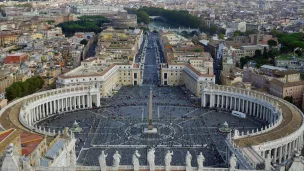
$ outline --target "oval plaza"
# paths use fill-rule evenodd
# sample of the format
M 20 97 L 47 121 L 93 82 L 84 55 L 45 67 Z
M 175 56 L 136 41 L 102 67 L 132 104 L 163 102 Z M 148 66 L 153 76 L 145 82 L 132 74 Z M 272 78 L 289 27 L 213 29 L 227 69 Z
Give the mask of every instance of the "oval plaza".
M 213 80 L 214 76 L 209 71 L 213 60 L 203 52 L 203 57 L 196 59 L 192 66 L 188 64 L 173 68 L 177 64 L 166 59 L 167 63 L 159 63 L 164 57 L 160 52 L 161 44 L 165 44 L 164 39 L 160 40 L 157 35 L 150 33 L 143 38 L 139 53 L 134 61 L 140 61 L 141 65 L 133 64 L 129 65 L 125 63 L 112 65 L 99 73 L 77 76 L 77 72 L 87 72 L 89 66 L 102 68 L 103 62 L 98 59 L 92 59 L 85 61 L 83 65 L 64 75 L 58 81 L 60 88 L 36 93 L 13 101 L 3 108 L 0 113 L 2 126 L 10 136 L 23 132 L 38 135 L 43 138 L 43 144 L 38 145 L 35 154 L 24 157 L 18 156 L 15 152 L 19 148 L 10 143 L 2 146 L 6 151 L 1 169 L 3 171 L 15 170 L 32 171 L 55 171 L 59 170 L 80 171 L 88 170 L 93 171 L 116 171 L 121 170 L 148 171 L 199 171 L 262 170 L 266 171 L 279 170 L 284 170 L 286 162 L 291 162 L 291 170 L 301 159 L 299 153 L 303 147 L 303 113 L 296 107 L 290 103 L 274 96 L 256 91 L 233 87 L 216 85 L 212 82 L 206 82 L 201 80 Z M 241 118 L 231 115 L 233 111 L 242 112 L 247 117 Z M 171 68 L 178 70 L 173 81 L 169 77 L 173 72 Z M 119 81 L 130 73 L 129 81 Z M 107 92 L 114 89 L 119 89 L 117 94 Z M 174 81 L 175 86 L 163 85 L 165 81 L 167 85 Z M 204 67 L 204 58 L 207 62 L 209 67 Z M 173 49 L 179 53 L 182 49 Z M 191 86 L 193 91 L 186 88 Z M 190 86 L 192 81 L 196 84 Z M 6 139 L 2 142 L 10 141 Z

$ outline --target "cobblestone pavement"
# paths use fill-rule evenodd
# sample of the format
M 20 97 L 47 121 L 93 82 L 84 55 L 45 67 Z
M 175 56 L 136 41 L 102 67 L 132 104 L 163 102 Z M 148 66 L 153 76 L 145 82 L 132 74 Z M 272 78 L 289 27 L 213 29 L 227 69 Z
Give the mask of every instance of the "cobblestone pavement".
M 78 138 L 77 145 L 78 163 L 85 165 L 98 165 L 98 157 L 102 150 L 109 154 L 107 161 L 108 166 L 112 164 L 112 156 L 116 150 L 123 156 L 120 164 L 132 164 L 131 159 L 133 153 L 137 148 L 142 156 L 140 161 L 142 165 L 147 164 L 146 157 L 147 150 L 152 147 L 156 147 L 156 165 L 164 164 L 164 156 L 166 151 L 170 150 L 174 152 L 172 165 L 184 165 L 184 160 L 186 151 L 190 151 L 193 157 L 193 166 L 196 166 L 196 155 L 202 151 L 206 158 L 205 165 L 210 166 L 223 166 L 226 147 L 224 140 L 227 135 L 219 132 L 218 127 L 226 121 L 232 128 L 236 128 L 241 131 L 245 131 L 261 127 L 264 123 L 253 118 L 239 119 L 226 112 L 217 112 L 213 110 L 198 108 L 195 103 L 186 97 L 183 91 L 180 87 L 153 87 L 153 125 L 158 128 L 158 133 L 153 135 L 144 134 L 143 129 L 147 127 L 148 119 L 148 104 L 149 86 L 143 86 L 139 87 L 122 87 L 119 93 L 108 99 L 102 99 L 102 107 L 95 109 L 79 111 L 67 114 L 44 121 L 41 125 L 47 128 L 62 130 L 65 126 L 72 127 L 74 120 L 78 122 L 83 131 L 75 136 Z

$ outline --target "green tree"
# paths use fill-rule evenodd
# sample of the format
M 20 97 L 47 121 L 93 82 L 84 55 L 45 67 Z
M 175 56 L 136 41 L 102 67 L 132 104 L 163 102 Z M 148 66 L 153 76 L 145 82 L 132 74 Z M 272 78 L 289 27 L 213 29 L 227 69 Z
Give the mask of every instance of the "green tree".
M 238 30 L 234 32 L 234 37 L 243 35 L 244 34 L 240 31 Z
M 88 41 L 86 39 L 82 39 L 80 42 L 80 44 L 87 45 Z
M 6 98 L 10 101 L 11 100 L 31 94 L 40 89 L 41 89 L 44 83 L 44 81 L 41 76 L 38 76 L 27 79 L 26 81 L 22 82 L 21 81 L 15 82 L 10 86 L 5 89 L 6 95 L 5 93 Z
M 292 96 L 288 96 L 284 97 L 284 100 L 289 101 L 287 102 L 293 103 L 293 99 Z
M 139 22 L 143 22 L 145 24 L 149 24 L 150 22 L 150 18 L 148 14 L 146 13 L 148 12 L 143 11 L 139 11 L 137 15 L 138 21 Z
M 277 46 L 277 42 L 274 40 L 268 40 L 267 42 L 270 48 L 272 48 L 276 46 Z
M 255 50 L 255 54 L 254 57 L 257 58 L 261 57 L 262 55 L 262 51 L 260 50 Z
M 220 39 L 224 39 L 224 34 L 220 33 L 219 36 Z
M 268 53 L 266 47 L 264 47 L 263 51 L 263 55 L 264 59 L 268 59 Z

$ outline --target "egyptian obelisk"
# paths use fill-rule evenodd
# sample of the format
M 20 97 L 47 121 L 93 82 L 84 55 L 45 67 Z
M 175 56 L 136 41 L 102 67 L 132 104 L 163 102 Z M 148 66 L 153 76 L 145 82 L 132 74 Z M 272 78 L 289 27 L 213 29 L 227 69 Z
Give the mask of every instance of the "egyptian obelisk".
M 152 112 L 152 96 L 153 98 L 152 93 L 152 87 L 150 87 L 149 103 L 149 119 L 148 128 L 149 130 L 153 130 L 152 119 L 153 119 Z
M 157 133 L 157 128 L 153 128 L 153 124 L 152 122 L 153 118 L 152 107 L 153 107 L 152 102 L 153 95 L 152 94 L 152 87 L 150 87 L 149 102 L 149 117 L 148 124 L 148 128 L 144 128 L 144 133 L 152 134 Z

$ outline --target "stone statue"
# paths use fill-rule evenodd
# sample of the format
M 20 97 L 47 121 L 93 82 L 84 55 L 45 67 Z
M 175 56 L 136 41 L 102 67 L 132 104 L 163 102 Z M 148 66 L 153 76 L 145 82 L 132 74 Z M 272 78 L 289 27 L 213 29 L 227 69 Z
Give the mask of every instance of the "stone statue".
M 121 155 L 118 153 L 118 151 L 116 151 L 116 152 L 113 156 L 113 167 L 119 167 Z
M 134 170 L 139 170 L 139 159 L 141 155 L 138 153 L 138 150 L 136 150 L 133 155 L 132 157 L 133 167 L 134 165 Z
M 204 168 L 203 164 L 205 160 L 205 158 L 202 153 L 201 151 L 200 153 L 197 157 L 198 170 L 203 170 L 203 166 Z
M 173 151 L 171 152 L 168 150 L 165 156 L 165 165 L 167 166 L 171 166 L 172 157 L 173 153 Z
M 27 162 L 24 158 L 22 161 L 22 165 L 23 171 L 32 171 L 33 170 L 28 160 Z
M 235 156 L 234 152 L 230 158 L 230 169 L 236 169 L 237 159 Z
M 154 152 L 155 154 L 155 150 L 156 149 L 152 148 L 148 151 L 147 158 L 149 165 L 151 171 L 151 168 L 154 168 L 155 164 L 155 156 Z
M 192 167 L 191 164 L 192 156 L 189 151 L 187 151 L 186 160 L 185 158 L 186 163 L 186 167 Z
M 76 166 L 76 158 L 75 149 L 74 149 L 70 151 L 70 166 L 74 166 L 72 167 Z
M 98 158 L 101 170 L 104 171 L 106 170 L 106 158 L 108 155 L 109 154 L 105 154 L 103 150 L 102 152 L 99 157 L 100 158 Z

